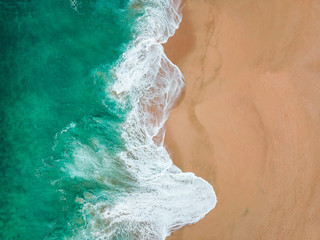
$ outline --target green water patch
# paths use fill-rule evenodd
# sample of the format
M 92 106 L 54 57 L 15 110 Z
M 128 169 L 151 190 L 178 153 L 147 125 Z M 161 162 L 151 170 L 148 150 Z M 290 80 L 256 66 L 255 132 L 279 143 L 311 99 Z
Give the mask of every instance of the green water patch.
M 107 73 L 123 52 L 133 35 L 133 25 L 139 13 L 134 9 L 130 9 L 127 0 L 82 1 L 52 0 L 28 0 L 18 1 L 0 0 L 0 70 L 1 74 L 0 85 L 0 117 L 1 125 L 0 198 L 0 239 L 63 239 L 74 235 L 78 228 L 82 228 L 85 223 L 82 217 L 81 205 L 85 199 L 92 195 L 102 197 L 112 202 L 123 188 L 130 188 L 132 179 L 115 156 L 124 146 L 119 132 L 129 108 L 118 107 L 116 103 L 104 89 L 114 80 Z M 93 170 L 100 163 L 102 167 L 109 163 L 109 169 Z M 90 153 L 95 161 L 93 166 L 88 163 Z

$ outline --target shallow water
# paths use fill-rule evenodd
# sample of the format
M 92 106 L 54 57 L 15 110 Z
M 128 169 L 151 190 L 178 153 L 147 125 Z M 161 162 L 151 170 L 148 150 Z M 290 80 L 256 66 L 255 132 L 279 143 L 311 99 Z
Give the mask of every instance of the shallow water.
M 140 1 L 112 0 L 78 1 L 54 0 L 14 1 L 0 0 L 1 34 L 0 42 L 1 52 L 1 156 L 0 239 L 163 239 L 175 229 L 187 224 L 196 222 L 215 205 L 215 196 L 211 186 L 191 173 L 185 174 L 172 165 L 172 161 L 162 145 L 163 135 L 159 134 L 168 115 L 170 107 L 178 95 L 183 85 L 181 73 L 164 55 L 161 43 L 174 33 L 181 19 L 175 12 L 170 1 Z

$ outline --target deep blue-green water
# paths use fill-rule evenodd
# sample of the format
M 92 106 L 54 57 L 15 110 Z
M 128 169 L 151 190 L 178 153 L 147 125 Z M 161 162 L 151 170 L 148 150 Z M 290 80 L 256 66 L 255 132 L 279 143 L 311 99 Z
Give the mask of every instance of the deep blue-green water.
M 175 229 L 197 221 L 213 207 L 215 197 L 211 187 L 207 183 L 191 174 L 184 174 L 173 165 L 161 142 L 155 140 L 166 119 L 170 104 L 180 93 L 182 74 L 165 56 L 160 44 L 173 34 L 179 23 L 179 15 L 170 16 L 174 10 L 169 10 L 172 1 L 138 1 L 120 0 L 85 0 L 79 1 L 57 0 L 0 0 L 0 119 L 1 123 L 0 200 L 0 239 L 155 239 L 163 239 Z M 208 200 L 196 200 L 201 191 L 208 195 Z M 141 26 L 142 21 L 150 23 Z M 154 116 L 154 109 L 160 113 Z M 158 20 L 151 20 L 157 15 Z M 174 206 L 178 201 L 180 206 Z
M 94 145 L 94 141 L 100 141 L 111 151 L 117 151 L 123 147 L 117 127 L 124 119 L 127 109 L 117 109 L 116 104 L 107 98 L 104 90 L 107 84 L 113 81 L 112 77 L 99 75 L 95 72 L 107 72 L 110 67 L 120 56 L 132 36 L 132 27 L 138 11 L 128 9 L 128 0 L 94 1 L 83 1 L 73 7 L 67 0 L 32 0 L 13 1 L 0 0 L 1 36 L 0 40 L 1 56 L 0 62 L 1 82 L 0 94 L 1 102 L 1 156 L 0 239 L 61 239 L 65 236 L 71 236 L 77 227 L 83 224 L 75 197 L 82 197 L 86 193 L 94 193 L 108 186 L 98 186 L 95 181 L 71 178 L 69 173 L 64 170 L 66 164 L 73 159 L 72 153 L 78 144 L 89 144 L 93 154 L 101 150 Z M 57 135 L 71 123 L 77 124 L 70 132 Z

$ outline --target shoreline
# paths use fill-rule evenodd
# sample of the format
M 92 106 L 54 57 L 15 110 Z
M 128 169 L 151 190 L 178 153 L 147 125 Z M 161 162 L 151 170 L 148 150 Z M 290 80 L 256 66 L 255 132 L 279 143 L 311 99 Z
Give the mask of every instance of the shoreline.
M 202 0 L 195 2 L 186 0 L 181 24 L 176 33 L 164 46 L 168 58 L 179 67 L 185 78 L 185 89 L 177 105 L 170 114 L 166 124 L 166 132 L 165 145 L 174 163 L 185 172 L 191 172 L 209 182 L 215 190 L 218 198 L 217 206 L 199 222 L 172 233 L 168 240 L 213 239 L 315 239 L 320 235 L 320 219 L 315 215 L 320 209 L 320 193 L 317 189 L 320 151 L 316 143 L 320 141 L 320 90 L 320 68 L 317 63 L 320 56 L 313 53 L 320 51 L 320 45 L 317 40 L 320 30 L 320 25 L 315 19 L 319 11 L 314 1 L 293 3 L 287 0 L 280 3 L 274 0 L 257 2 L 246 0 L 240 3 L 233 1 L 221 1 L 209 2 Z
M 181 15 L 177 13 L 178 6 L 174 6 L 172 1 L 148 2 L 144 6 L 147 10 L 138 20 L 136 27 L 138 33 L 116 67 L 114 74 L 117 80 L 111 87 L 111 92 L 118 96 L 130 99 L 130 105 L 134 106 L 129 111 L 124 123 L 124 130 L 121 136 L 126 143 L 126 151 L 119 153 L 131 175 L 137 179 L 138 190 L 129 194 L 118 204 L 114 206 L 114 210 L 106 209 L 104 214 L 107 220 L 111 222 L 116 218 L 119 211 L 126 214 L 120 218 L 133 224 L 123 225 L 121 229 L 132 233 L 136 231 L 135 236 L 140 239 L 151 237 L 164 240 L 173 231 L 187 225 L 197 223 L 216 203 L 216 195 L 211 186 L 207 182 L 191 173 L 185 173 L 172 164 L 171 158 L 163 144 L 164 130 L 164 125 L 172 106 L 174 105 L 184 84 L 181 72 L 166 56 L 162 45 L 177 29 L 181 20 Z M 140 228 L 140 218 L 144 220 L 148 227 Z M 129 229 L 133 226 L 139 227 L 137 229 Z

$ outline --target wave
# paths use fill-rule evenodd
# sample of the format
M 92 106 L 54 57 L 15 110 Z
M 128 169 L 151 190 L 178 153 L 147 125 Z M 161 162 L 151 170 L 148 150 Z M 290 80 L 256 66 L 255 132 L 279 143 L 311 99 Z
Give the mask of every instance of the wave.
M 120 109 L 130 108 L 123 123 L 119 127 L 125 147 L 117 152 L 112 163 L 101 164 L 85 146 L 81 145 L 73 153 L 76 163 L 67 167 L 70 174 L 87 179 L 92 178 L 104 185 L 111 176 L 104 176 L 94 173 L 101 168 L 105 168 L 109 171 L 114 171 L 112 187 L 124 181 L 124 176 L 134 183 L 123 185 L 116 197 L 106 202 L 106 197 L 87 195 L 85 199 L 76 199 L 83 205 L 82 210 L 85 223 L 83 229 L 74 235 L 72 239 L 128 239 L 136 240 L 149 239 L 156 240 L 164 239 L 175 230 L 187 225 L 195 223 L 205 216 L 216 204 L 216 196 L 211 185 L 204 180 L 191 173 L 184 173 L 174 165 L 164 146 L 165 127 L 164 126 L 175 101 L 179 96 L 184 85 L 182 72 L 166 57 L 162 44 L 171 37 L 179 26 L 182 17 L 178 10 L 180 3 L 175 3 L 170 0 L 139 0 L 130 2 L 132 6 L 142 6 L 143 14 L 136 20 L 136 35 L 125 52 L 114 67 L 109 72 L 116 81 L 104 90 Z M 128 174 L 121 175 L 116 167 L 121 164 Z M 88 201 L 92 197 L 95 201 Z M 70 128 L 75 127 L 74 123 Z

